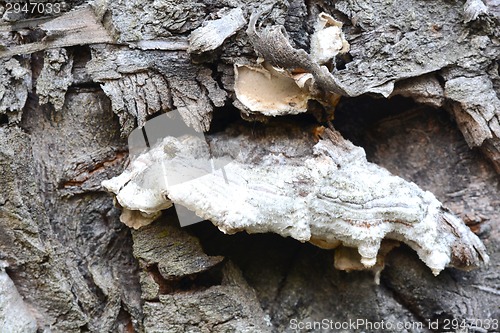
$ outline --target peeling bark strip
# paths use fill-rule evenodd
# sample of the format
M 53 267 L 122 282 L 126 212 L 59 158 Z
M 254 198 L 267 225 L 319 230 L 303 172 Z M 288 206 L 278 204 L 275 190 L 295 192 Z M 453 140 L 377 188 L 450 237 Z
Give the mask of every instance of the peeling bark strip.
M 217 156 L 227 156 L 234 161 L 224 167 L 228 183 L 222 174 L 217 172 L 172 186 L 163 180 L 166 176 L 162 170 L 192 165 L 198 158 L 200 141 L 190 137 L 168 138 L 147 153 L 138 157 L 121 176 L 103 182 L 103 186 L 116 194 L 116 200 L 127 210 L 138 210 L 151 215 L 173 202 L 183 205 L 201 217 L 210 220 L 223 232 L 232 233 L 245 230 L 249 233 L 273 232 L 286 237 L 290 236 L 303 242 L 307 241 L 324 248 L 334 248 L 340 244 L 357 248 L 363 265 L 368 268 L 376 264 L 378 251 L 384 238 L 402 241 L 414 249 L 435 275 L 448 266 L 470 269 L 489 261 L 484 245 L 457 217 L 445 209 L 433 195 L 373 164 L 366 161 L 364 150 L 343 139 L 339 133 L 326 129 L 326 138 L 313 146 L 313 138 L 304 134 L 303 129 L 291 125 L 269 129 L 265 135 L 256 139 L 246 129 L 230 128 L 225 133 L 211 135 L 208 141 L 220 143 L 213 153 Z
M 447 81 L 445 87 L 445 94 L 452 102 L 449 107 L 455 116 L 458 125 L 470 147 L 481 147 L 491 159 L 496 170 L 500 173 L 500 100 L 493 87 L 492 80 L 485 76 L 471 78 L 459 77 Z
M 257 31 L 256 26 L 257 21 L 263 13 L 262 12 L 253 13 L 250 19 L 249 25 L 246 31 L 250 41 L 259 55 L 274 66 L 290 70 L 297 69 L 301 69 L 313 75 L 315 82 L 316 88 L 323 92 L 347 95 L 344 89 L 340 87 L 335 77 L 331 74 L 326 66 L 322 66 L 318 61 L 303 50 L 294 48 L 290 43 L 286 31 L 283 26 L 275 26 L 267 27 L 261 31 Z
M 190 34 L 189 41 L 189 48 L 186 50 L 191 53 L 201 53 L 214 50 L 220 46 L 226 39 L 234 34 L 246 24 L 246 20 L 244 16 L 241 8 L 235 8 L 230 11 L 221 18 L 220 19 L 207 22 L 204 26 L 197 29 Z
M 72 11 L 61 16 L 41 24 L 37 27 L 46 33 L 46 37 L 43 41 L 9 47 L 4 49 L 0 48 L 0 58 L 6 58 L 21 54 L 28 54 L 48 49 L 59 48 L 77 45 L 93 44 L 100 43 L 111 43 L 113 41 L 108 32 L 99 21 L 90 5 L 86 7 Z M 0 29 L 5 31 L 10 25 L 1 24 Z

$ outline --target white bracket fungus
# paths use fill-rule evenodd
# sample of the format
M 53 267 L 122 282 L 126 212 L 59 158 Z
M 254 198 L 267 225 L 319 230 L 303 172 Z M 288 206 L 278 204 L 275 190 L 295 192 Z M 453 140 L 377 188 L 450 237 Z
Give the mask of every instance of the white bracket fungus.
M 287 114 L 296 114 L 306 112 L 308 100 L 313 98 L 306 88 L 285 72 L 264 63 L 263 65 L 257 65 L 253 66 L 245 65 L 234 65 L 235 79 L 235 83 L 234 87 L 236 96 L 241 103 L 252 112 L 258 112 L 267 116 L 277 116 Z
M 201 217 L 211 221 L 224 233 L 243 231 L 250 233 L 272 232 L 304 242 L 308 241 L 322 248 L 333 248 L 341 244 L 347 247 L 357 248 L 362 265 L 367 268 L 375 266 L 383 238 L 399 241 L 410 246 L 436 275 L 447 266 L 468 269 L 479 266 L 481 262 L 489 262 L 483 243 L 464 224 L 460 219 L 444 208 L 434 195 L 372 163 L 367 162 L 363 149 L 355 146 L 336 132 L 328 129 L 323 134 L 327 137 L 314 144 L 313 134 L 306 135 L 303 128 L 290 125 L 266 129 L 267 133 L 257 138 L 244 128 L 231 127 L 224 132 L 208 136 L 209 142 L 219 142 L 213 155 L 226 156 L 233 161 L 225 166 L 225 175 L 217 171 L 169 187 L 164 170 L 168 165 L 192 165 L 199 155 L 199 147 L 206 142 L 196 137 L 166 137 L 149 151 L 133 160 L 124 174 L 102 183 L 104 187 L 115 194 L 118 201 L 126 210 L 137 210 L 150 216 L 169 206 L 171 202 L 185 206 Z
M 326 13 L 319 14 L 314 33 L 311 38 L 311 59 L 319 64 L 325 64 L 332 60 L 336 55 L 348 52 L 350 47 L 342 31 L 343 24 Z

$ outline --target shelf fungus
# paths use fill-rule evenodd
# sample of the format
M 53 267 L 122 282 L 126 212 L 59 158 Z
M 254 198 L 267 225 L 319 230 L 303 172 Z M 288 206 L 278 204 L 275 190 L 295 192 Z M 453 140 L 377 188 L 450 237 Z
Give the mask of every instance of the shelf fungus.
M 304 88 L 304 84 L 300 84 L 303 74 L 294 76 L 284 71 L 265 63 L 257 65 L 241 65 L 235 64 L 234 68 L 235 76 L 235 83 L 234 87 L 236 96 L 241 103 L 252 112 L 257 112 L 267 116 L 274 116 L 303 113 L 307 111 L 307 104 L 309 100 L 313 98 L 307 88 Z
M 311 38 L 311 55 L 302 50 L 293 48 L 282 26 L 273 26 L 265 28 L 261 31 L 256 31 L 256 22 L 261 14 L 255 13 L 251 16 L 247 34 L 252 44 L 261 57 L 256 65 L 240 64 L 234 64 L 235 80 L 234 90 L 238 101 L 244 106 L 247 113 L 260 113 L 267 116 L 276 116 L 307 112 L 308 100 L 316 100 L 328 109 L 337 104 L 342 91 L 337 86 L 332 75 L 327 67 L 338 54 L 349 52 L 349 45 L 341 29 L 343 24 L 324 12 L 318 15 L 315 31 Z
M 363 148 L 355 146 L 332 129 L 325 129 L 319 142 L 314 138 L 313 129 L 306 130 L 306 126 L 282 121 L 278 124 L 271 123 L 257 131 L 240 124 L 231 125 L 225 131 L 207 135 L 205 139 L 191 135 L 167 136 L 134 159 L 122 175 L 103 182 L 104 187 L 115 194 L 128 219 L 143 213 L 150 217 L 174 203 L 183 205 L 204 219 L 209 220 L 223 232 L 231 234 L 236 232 L 261 233 L 271 232 L 329 249 L 340 247 L 338 268 L 357 269 L 340 261 L 344 252 L 353 258 L 352 253 L 340 249 L 347 248 L 357 249 L 362 267 L 369 268 L 378 266 L 377 258 L 386 253 L 381 242 L 402 242 L 414 249 L 420 258 L 436 275 L 448 266 L 464 269 L 471 269 L 489 261 L 484 246 L 477 236 L 471 232 L 459 218 L 443 207 L 434 195 L 374 164 L 367 162 Z M 202 147 L 209 147 L 209 156 L 231 160 L 215 172 L 207 172 L 204 161 L 207 157 Z M 198 164 L 200 169 L 196 176 L 177 181 L 166 171 L 172 168 L 196 170 Z M 140 214 L 129 214 L 132 209 Z
M 343 24 L 339 21 L 336 20 L 331 16 L 325 13 L 320 13 L 316 23 L 315 31 L 311 38 L 311 59 L 319 64 L 326 64 L 336 57 L 338 54 L 342 54 L 348 52 L 350 48 L 350 46 L 345 37 L 342 31 Z

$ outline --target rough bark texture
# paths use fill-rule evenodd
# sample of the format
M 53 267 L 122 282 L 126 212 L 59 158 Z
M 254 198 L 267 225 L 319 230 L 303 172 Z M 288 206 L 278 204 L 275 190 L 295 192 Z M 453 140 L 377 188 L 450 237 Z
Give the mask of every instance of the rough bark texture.
M 406 332 L 430 332 L 426 323 L 456 319 L 478 327 L 475 332 L 496 331 L 484 321 L 500 318 L 500 225 L 500 145 L 499 6 L 493 1 L 310 1 L 151 1 L 130 1 L 69 1 L 58 19 L 46 15 L 4 12 L 0 30 L 0 332 L 293 332 L 290 320 L 317 321 L 325 318 L 338 322 L 360 319 L 376 322 L 423 322 L 424 328 L 408 328 Z M 288 70 L 311 69 L 320 90 L 334 85 L 344 96 L 336 109 L 334 127 L 353 143 L 365 149 L 368 160 L 429 191 L 466 222 L 483 241 L 491 258 L 490 265 L 469 273 L 448 268 L 435 278 L 409 247 L 401 246 L 389 253 L 377 286 L 371 272 L 345 272 L 334 269 L 333 252 L 275 235 L 222 234 L 209 221 L 181 229 L 172 211 L 167 211 L 154 224 L 132 232 L 120 220 L 112 198 L 100 184 L 122 172 L 128 160 L 126 135 L 155 115 L 177 108 L 186 122 L 199 130 L 220 131 L 241 114 L 246 120 L 265 119 L 262 115 L 249 115 L 235 97 L 233 64 L 256 64 L 256 52 Z M 342 21 L 351 50 L 328 65 L 334 76 L 294 56 L 307 54 L 317 15 L 323 11 Z M 288 41 L 289 50 L 277 55 L 265 38 L 266 30 L 275 32 L 274 38 Z M 221 22 L 228 28 L 212 35 L 209 43 L 199 39 L 204 31 L 216 29 Z M 246 29 L 252 13 L 261 12 L 254 34 Z M 317 117 L 295 116 L 295 121 L 317 122 L 319 113 L 312 104 L 310 112 Z M 246 126 L 257 133 L 267 124 L 248 122 Z

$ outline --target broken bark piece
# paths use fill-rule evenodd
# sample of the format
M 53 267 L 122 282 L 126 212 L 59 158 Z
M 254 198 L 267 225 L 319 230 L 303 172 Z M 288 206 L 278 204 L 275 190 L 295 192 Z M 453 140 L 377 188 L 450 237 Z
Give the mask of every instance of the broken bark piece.
M 172 97 L 169 83 L 164 75 L 151 69 L 152 59 L 138 50 L 131 50 L 117 46 L 92 46 L 92 59 L 86 64 L 86 70 L 95 81 L 102 83 L 101 87 L 105 93 L 111 100 L 113 112 L 117 114 L 120 121 L 122 137 L 127 137 L 136 126 L 143 126 L 148 116 L 161 111 L 165 112 L 172 109 Z M 155 54 L 159 51 L 149 51 Z
M 117 80 L 106 80 L 101 86 L 106 95 L 111 99 L 113 111 L 119 116 L 123 136 L 127 135 L 132 131 L 135 126 L 135 120 L 140 128 L 145 124 L 147 117 L 157 112 L 170 110 L 172 108 L 170 92 L 168 85 L 163 76 L 153 72 L 148 71 L 123 75 L 123 77 Z
M 60 111 L 62 109 L 65 99 L 65 95 L 68 88 L 72 83 L 73 79 L 72 75 L 73 61 L 73 57 L 63 48 L 59 49 L 46 50 L 44 58 L 44 64 L 41 72 L 37 79 L 37 89 L 36 91 L 40 99 L 40 104 L 44 104 L 51 103 L 56 111 Z
M 32 78 L 32 74 L 30 69 L 25 66 L 16 59 L 11 58 L 9 59 L 0 59 L 0 115 L 5 114 L 9 117 L 9 122 L 16 122 L 21 120 L 22 110 L 28 97 L 28 92 L 31 92 Z
M 245 25 L 246 21 L 241 8 L 235 8 L 223 15 L 220 19 L 209 21 L 203 26 L 193 31 L 189 38 L 189 48 L 186 50 L 190 53 L 201 53 L 214 50 L 220 46 L 228 38 L 233 35 Z
M 137 259 L 141 270 L 140 274 L 141 296 L 144 302 L 144 325 L 147 332 L 156 330 L 158 323 L 162 324 L 161 328 L 169 332 L 201 331 L 206 332 L 269 332 L 264 319 L 265 315 L 260 307 L 254 290 L 248 285 L 237 267 L 229 261 L 225 261 L 223 256 L 208 256 L 203 250 L 199 240 L 175 224 L 175 216 L 167 213 L 161 219 L 149 226 L 132 232 L 134 255 Z M 215 325 L 222 330 L 212 329 Z
M 213 285 L 207 288 L 199 288 L 185 292 L 181 292 L 159 295 L 158 301 L 144 301 L 144 326 L 146 332 L 155 332 L 160 327 L 160 331 L 169 332 L 256 332 L 269 333 L 273 331 L 268 323 L 269 317 L 263 312 L 255 292 L 248 284 L 239 269 L 229 261 L 222 270 L 223 279 L 219 285 Z
M 421 190 L 416 184 L 410 183 L 367 161 L 363 149 L 355 146 L 336 132 L 328 129 L 322 134 L 326 138 L 315 144 L 312 134 L 304 134 L 303 128 L 288 124 L 281 127 L 270 126 L 257 138 L 247 128 L 234 126 L 224 132 L 208 136 L 209 142 L 219 143 L 211 149 L 214 156 L 228 156 L 232 161 L 221 170 L 171 186 L 165 181 L 148 182 L 147 179 L 166 179 L 167 175 L 162 171 L 176 165 L 192 165 L 199 153 L 195 138 L 185 139 L 166 137 L 161 143 L 137 158 L 150 164 L 132 162 L 122 175 L 104 182 L 103 186 L 115 194 L 122 207 L 135 210 L 139 201 L 143 211 L 153 212 L 159 208 L 156 199 L 148 205 L 149 197 L 158 198 L 162 196 L 193 211 L 202 218 L 210 220 L 224 233 L 233 233 L 244 230 L 250 233 L 274 232 L 285 237 L 290 236 L 302 242 L 311 241 L 324 247 L 341 245 L 357 248 L 363 265 L 368 268 L 375 265 L 381 242 L 385 238 L 404 242 L 410 246 L 436 275 L 447 266 L 469 269 L 489 260 L 483 244 L 463 223 L 460 219 L 445 209 L 432 193 Z M 146 185 L 148 196 L 138 191 Z M 177 152 L 173 161 L 172 148 Z
M 466 140 L 470 147 L 474 147 L 481 146 L 485 140 L 495 138 L 500 140 L 500 128 L 499 124 L 500 114 L 500 101 L 494 89 L 491 80 L 486 76 L 472 78 L 460 77 L 453 79 L 447 81 L 445 85 L 445 96 L 451 100 L 456 102 L 452 108 L 460 128 Z
M 400 95 L 406 97 L 410 97 L 418 103 L 429 105 L 437 108 L 442 106 L 444 102 L 444 90 L 437 79 L 434 74 L 427 74 L 421 76 L 400 81 L 396 84 L 393 92 L 390 97 L 397 95 Z
M 193 65 L 187 52 L 179 51 L 166 52 L 153 50 L 146 52 L 139 50 L 131 50 L 127 47 L 113 46 L 92 46 L 92 60 L 87 63 L 86 69 L 95 81 L 103 83 L 102 88 L 111 99 L 113 111 L 119 115 L 122 129 L 122 136 L 126 137 L 134 129 L 136 120 L 139 127 L 144 124 L 148 116 L 158 112 L 168 112 L 175 106 L 182 116 L 185 123 L 200 132 L 209 130 L 214 106 L 224 106 L 227 95 L 214 78 L 211 70 L 203 65 Z
M 185 230 L 164 221 L 158 221 L 158 223 L 153 224 L 132 233 L 134 244 L 134 255 L 139 261 L 141 268 L 146 269 L 156 264 L 161 278 L 167 281 L 174 281 L 206 271 L 221 263 L 225 257 L 217 256 L 209 256 L 204 253 L 199 242 L 195 237 L 188 234 Z
M 500 101 L 494 89 L 493 84 L 489 77 L 485 76 L 471 78 L 463 77 L 454 78 L 446 81 L 445 88 L 445 96 L 452 101 L 449 106 L 465 139 L 470 147 L 481 147 L 492 162 L 496 170 L 500 172 Z

